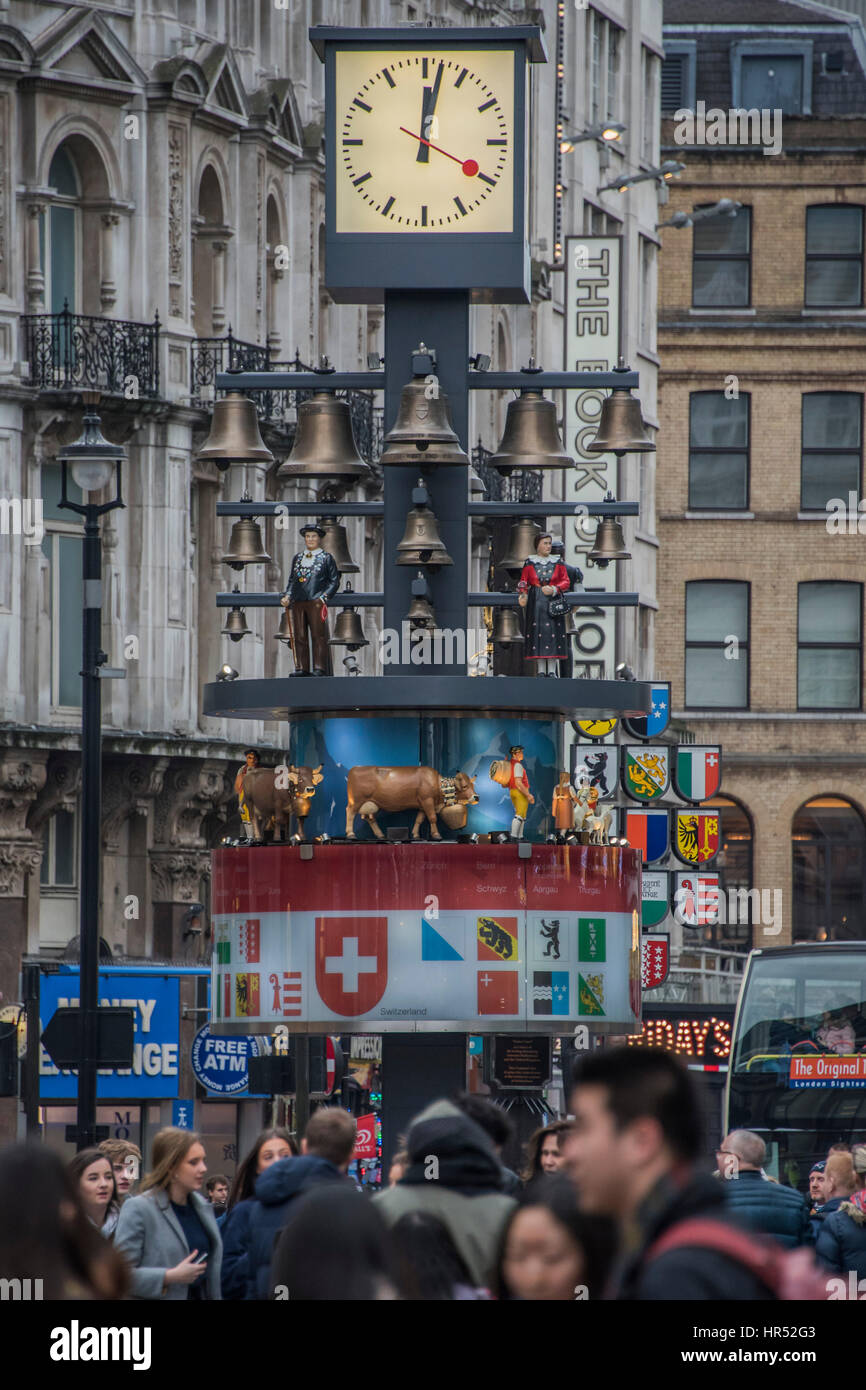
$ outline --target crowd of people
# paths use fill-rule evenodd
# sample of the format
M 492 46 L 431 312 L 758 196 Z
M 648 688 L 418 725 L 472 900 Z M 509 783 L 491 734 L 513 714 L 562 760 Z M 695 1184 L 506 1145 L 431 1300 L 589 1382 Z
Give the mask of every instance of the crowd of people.
M 237 1301 L 383 1300 L 763 1300 L 824 1297 L 832 1275 L 866 1277 L 866 1143 L 836 1144 L 809 1174 L 809 1199 L 765 1174 L 766 1147 L 760 1136 L 742 1129 L 725 1135 L 712 1166 L 705 1161 L 699 1103 L 687 1071 L 666 1052 L 609 1049 L 590 1054 L 575 1063 L 569 1118 L 545 1125 L 529 1138 L 520 1176 L 501 1161 L 512 1135 L 508 1114 L 484 1096 L 468 1094 L 435 1102 L 416 1116 L 390 1166 L 387 1187 L 371 1198 L 347 1175 L 355 1145 L 356 1120 L 339 1106 L 316 1109 L 299 1144 L 285 1128 L 264 1130 L 233 1176 L 207 1173 L 205 1148 L 196 1132 L 166 1127 L 155 1136 L 148 1172 L 141 1176 L 142 1153 L 131 1142 L 111 1141 L 79 1153 L 67 1165 L 49 1148 L 24 1143 L 0 1151 L 0 1279 L 42 1278 L 45 1298 Z

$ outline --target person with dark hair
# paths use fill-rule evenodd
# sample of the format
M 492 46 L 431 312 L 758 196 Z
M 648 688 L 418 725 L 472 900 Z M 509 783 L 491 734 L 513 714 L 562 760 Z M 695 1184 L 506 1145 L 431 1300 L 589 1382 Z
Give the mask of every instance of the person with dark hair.
M 83 1211 L 74 1179 L 58 1155 L 39 1143 L 12 1144 L 0 1151 L 0 1278 L 5 1286 L 7 1280 L 29 1281 L 33 1297 L 48 1300 L 112 1300 L 125 1298 L 129 1287 L 129 1268 L 110 1243 L 106 1241 Z
M 357 1126 L 355 1119 L 339 1106 L 322 1106 L 311 1117 L 302 1140 L 300 1157 L 283 1158 L 274 1163 L 255 1181 L 255 1198 L 249 1205 L 244 1297 L 248 1301 L 268 1299 L 268 1278 L 276 1238 L 284 1226 L 298 1198 L 316 1185 L 327 1184 L 329 1192 L 337 1192 L 339 1185 L 350 1186 L 347 1172 L 354 1150 Z
M 459 1301 L 484 1300 L 490 1297 L 487 1290 L 473 1287 L 471 1276 L 443 1221 L 427 1212 L 413 1211 L 403 1216 L 390 1228 L 396 1254 L 398 1281 L 401 1296 L 410 1301 Z
M 502 1177 L 501 1190 L 510 1196 L 519 1197 L 522 1190 L 522 1184 L 516 1173 L 502 1163 L 503 1150 L 514 1134 L 514 1125 L 506 1111 L 484 1096 L 467 1092 L 462 1092 L 454 1098 L 454 1105 L 483 1129 L 490 1139 L 500 1164 Z
M 193 1131 L 169 1126 L 155 1134 L 152 1153 L 153 1166 L 142 1182 L 140 1194 L 123 1203 L 115 1235 L 115 1246 L 132 1264 L 132 1296 L 142 1299 L 195 1300 L 218 1300 L 220 1296 L 220 1271 L 222 1244 L 211 1206 L 200 1193 L 207 1169 L 205 1151 L 199 1135 Z
M 216 1174 L 207 1179 L 205 1186 L 206 1197 L 213 1207 L 214 1214 L 218 1219 L 224 1215 L 227 1209 L 227 1203 L 229 1188 L 229 1181 L 225 1174 Z
M 310 647 L 312 651 L 313 676 L 325 676 L 330 669 L 328 614 L 328 606 L 339 589 L 340 574 L 333 556 L 321 547 L 325 529 L 317 524 L 305 524 L 300 531 L 306 548 L 293 556 L 286 587 L 281 597 L 281 604 L 289 610 L 292 634 L 291 644 L 296 676 L 310 676 Z
M 500 1248 L 494 1292 L 498 1298 L 540 1301 L 569 1301 L 601 1298 L 617 1247 L 616 1228 L 611 1218 L 591 1215 L 579 1211 L 573 1184 L 563 1174 L 539 1177 L 529 1184 L 505 1227 Z
M 120 1207 L 112 1164 L 108 1156 L 99 1149 L 92 1147 L 78 1152 L 68 1164 L 68 1170 L 76 1187 L 80 1202 L 86 1216 L 101 1234 L 108 1239 L 112 1237 L 118 1221 Z
M 249 1224 L 255 1192 L 255 1184 L 259 1176 L 275 1163 L 298 1155 L 298 1144 L 286 1128 L 267 1128 L 259 1134 L 252 1148 L 239 1165 L 228 1197 L 225 1215 L 218 1220 L 223 1244 L 223 1257 L 221 1275 L 222 1298 L 226 1300 L 241 1300 L 246 1294 L 248 1271 Z
M 731 1226 L 728 1231 L 724 1186 L 712 1177 L 695 1174 L 695 1165 L 703 1150 L 700 1105 L 687 1070 L 669 1053 L 653 1049 L 618 1048 L 585 1054 L 574 1065 L 571 1107 L 575 1122 L 562 1143 L 568 1172 L 577 1186 L 581 1211 L 615 1218 L 620 1230 L 621 1259 L 611 1296 L 623 1300 L 772 1300 L 773 1292 L 742 1259 L 721 1250 L 719 1227 L 731 1248 L 751 1240 Z
M 392 1245 L 386 1225 L 372 1203 L 347 1183 L 314 1189 L 298 1199 L 278 1240 L 263 1290 L 263 1296 L 278 1301 L 367 1301 L 392 1300 L 398 1297 Z
M 371 1199 L 390 1226 L 409 1213 L 420 1211 L 441 1218 L 469 1272 L 473 1287 L 489 1287 L 501 1229 L 515 1202 L 501 1190 L 501 1168 L 488 1134 L 449 1100 L 435 1101 L 413 1120 L 408 1135 L 409 1166 L 401 1181 Z
M 551 554 L 552 536 L 548 533 L 542 533 L 535 538 L 535 557 L 526 560 L 519 583 L 519 606 L 527 609 L 524 659 L 537 663 L 538 675 L 560 676 L 559 662 L 568 657 L 570 644 L 565 632 L 566 607 L 563 603 L 561 612 L 557 611 L 556 605 L 571 586 L 571 581 L 563 563 Z
M 561 1146 L 562 1138 L 572 1126 L 568 1120 L 557 1120 L 534 1131 L 525 1145 L 525 1165 L 521 1175 L 523 1183 L 528 1183 L 538 1177 L 560 1172 L 565 1164 Z

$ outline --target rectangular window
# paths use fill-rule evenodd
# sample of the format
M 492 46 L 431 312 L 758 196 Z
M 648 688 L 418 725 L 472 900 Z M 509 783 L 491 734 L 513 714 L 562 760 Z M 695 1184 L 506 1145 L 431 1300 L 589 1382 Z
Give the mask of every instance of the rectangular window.
M 618 114 L 619 90 L 619 63 L 620 31 L 608 23 L 607 30 L 607 89 L 606 100 L 608 120 L 615 120 Z
M 724 392 L 697 392 L 690 395 L 689 506 L 692 510 L 742 510 L 748 507 L 749 464 L 750 396 L 745 394 L 736 399 L 727 399 Z
M 819 392 L 804 394 L 802 401 L 801 506 L 803 510 L 825 511 L 831 499 L 841 499 L 847 508 L 849 492 L 854 491 L 859 497 L 861 474 L 863 397 L 857 393 Z
M 661 65 L 660 88 L 660 108 L 662 113 L 673 114 L 680 110 L 695 111 L 696 93 L 696 72 L 697 42 L 665 39 L 665 56 Z
M 61 809 L 54 814 L 47 823 L 42 861 L 40 869 L 40 882 L 43 887 L 69 888 L 75 886 L 77 881 L 76 868 L 77 845 L 76 838 L 76 817 L 72 812 Z
M 740 63 L 741 97 L 739 106 L 748 109 L 779 110 L 788 115 L 802 114 L 804 109 L 804 58 L 800 55 L 762 55 L 741 56 Z
M 693 305 L 697 307 L 747 307 L 750 302 L 751 209 L 741 208 L 734 217 L 726 216 L 714 217 L 693 225 Z
M 807 208 L 806 232 L 805 307 L 862 307 L 863 257 L 863 207 L 831 205 Z
M 686 584 L 685 696 L 687 708 L 747 709 L 749 705 L 749 584 L 741 581 L 697 581 Z
M 76 708 L 81 705 L 81 679 L 83 587 L 82 571 L 83 549 L 83 530 L 77 514 L 59 507 L 61 470 L 58 464 L 49 464 L 42 467 L 42 484 L 44 519 L 51 524 L 43 539 L 42 548 L 48 561 L 51 637 L 51 701 L 54 706 Z M 82 493 L 69 477 L 67 491 L 70 500 L 82 501 Z
M 660 61 L 648 48 L 642 48 L 642 89 L 643 95 L 642 114 L 641 149 L 642 158 L 648 163 L 653 163 L 656 157 L 656 126 L 659 104 L 658 85 Z
M 640 236 L 639 324 L 641 345 L 654 352 L 656 344 L 656 245 L 647 238 Z
M 855 583 L 818 581 L 802 583 L 798 585 L 798 708 L 806 710 L 859 709 L 861 705 L 862 631 L 862 585 Z
M 603 31 L 604 21 L 597 12 L 591 11 L 590 46 L 590 119 L 592 124 L 596 124 L 601 118 L 602 106 L 602 61 Z

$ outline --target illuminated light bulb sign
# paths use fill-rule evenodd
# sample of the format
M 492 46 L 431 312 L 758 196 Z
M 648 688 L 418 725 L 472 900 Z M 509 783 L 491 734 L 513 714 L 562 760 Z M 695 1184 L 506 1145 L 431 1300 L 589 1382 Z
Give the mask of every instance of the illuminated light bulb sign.
M 709 1018 L 675 1019 L 658 1018 L 644 1020 L 642 1032 L 628 1037 L 627 1042 L 631 1046 L 658 1048 L 702 1062 L 724 1062 L 730 1057 L 732 1023 L 714 1016 Z

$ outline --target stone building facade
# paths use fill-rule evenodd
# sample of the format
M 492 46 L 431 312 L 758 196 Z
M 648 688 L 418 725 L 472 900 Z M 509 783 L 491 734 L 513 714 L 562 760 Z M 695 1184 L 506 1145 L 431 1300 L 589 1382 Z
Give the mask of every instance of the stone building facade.
M 665 6 L 662 157 L 684 157 L 688 168 L 673 190 L 669 212 L 690 210 L 726 197 L 743 205 L 736 215 L 663 230 L 659 311 L 661 451 L 659 461 L 660 663 L 673 679 L 672 711 L 698 743 L 722 744 L 722 879 L 777 895 L 782 913 L 706 932 L 730 949 L 862 937 L 866 857 L 865 738 L 863 696 L 863 532 L 856 509 L 862 493 L 863 389 L 863 186 L 866 95 L 866 39 L 860 20 L 803 0 L 728 1 L 708 20 L 707 7 L 689 0 L 668 0 Z M 702 143 L 675 114 L 704 102 L 706 117 L 738 107 L 781 111 L 781 153 L 764 153 L 758 132 L 729 129 L 727 143 Z M 840 507 L 852 518 L 833 523 Z
M 249 635 L 235 647 L 221 634 L 215 595 L 229 586 L 222 556 L 230 528 L 214 515 L 217 499 L 314 497 L 262 467 L 234 468 L 227 476 L 195 457 L 207 433 L 217 370 L 317 362 L 321 353 L 345 370 L 360 369 L 383 342 L 381 306 L 336 306 L 323 285 L 323 71 L 307 40 L 309 24 L 542 24 L 551 61 L 532 72 L 530 205 L 534 297 L 531 306 L 473 308 L 472 347 L 510 370 L 534 358 L 550 368 L 563 364 L 563 278 L 554 241 L 570 231 L 624 233 L 626 278 L 623 350 L 641 371 L 644 413 L 655 427 L 654 272 L 638 239 L 656 243 L 657 186 L 649 181 L 618 197 L 595 191 L 615 174 L 650 168 L 658 158 L 657 88 L 661 59 L 661 0 L 611 0 L 599 11 L 546 1 L 537 8 L 443 0 L 422 5 L 395 0 L 291 0 L 181 0 L 169 8 L 144 0 L 91 4 L 0 3 L 0 499 L 7 499 L 0 545 L 0 660 L 4 673 L 0 736 L 0 994 L 16 999 L 21 954 L 63 955 L 77 934 L 81 598 L 81 523 L 59 502 L 58 448 L 81 433 L 82 389 L 99 390 L 103 432 L 127 450 L 122 486 L 125 506 L 103 520 L 104 650 L 127 677 L 103 685 L 103 861 L 100 935 L 114 956 L 184 960 L 183 920 L 192 903 L 208 901 L 209 850 L 237 822 L 231 783 L 246 744 L 257 743 L 277 756 L 285 733 L 279 727 L 202 718 L 200 690 L 227 659 L 247 676 L 289 674 L 289 654 L 276 640 L 275 610 L 248 610 Z M 582 131 L 604 92 L 605 111 L 630 127 L 620 149 L 608 152 L 590 140 L 558 163 L 557 123 Z M 346 521 L 359 587 L 380 588 L 380 537 L 363 519 Z M 359 444 L 375 471 L 355 500 L 376 496 L 381 400 L 355 401 Z M 261 428 L 279 463 L 290 450 L 295 420 L 294 400 L 276 395 L 262 414 Z M 646 545 L 634 547 L 639 577 L 621 576 L 655 611 L 652 489 L 644 484 Z M 270 562 L 249 586 L 281 589 L 295 537 L 262 525 Z M 508 402 L 487 396 L 473 402 L 472 439 L 496 447 Z M 474 536 L 473 584 L 487 578 L 486 536 Z M 623 654 L 637 662 L 637 618 L 622 619 Z M 373 670 L 377 614 L 367 609 L 367 670 Z M 622 496 L 639 496 L 638 474 L 622 477 Z M 21 534 L 39 502 L 44 530 Z M 559 180 L 561 221 L 554 226 L 554 183 Z

